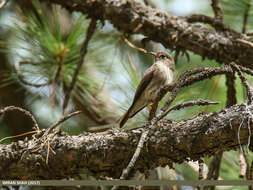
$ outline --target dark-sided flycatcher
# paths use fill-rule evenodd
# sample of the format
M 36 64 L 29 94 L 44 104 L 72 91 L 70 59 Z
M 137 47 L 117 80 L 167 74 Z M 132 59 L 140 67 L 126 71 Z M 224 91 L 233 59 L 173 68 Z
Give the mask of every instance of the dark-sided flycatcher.
M 130 107 L 127 111 L 118 121 L 118 122 L 121 128 L 124 125 L 128 119 L 131 118 L 145 107 L 150 104 L 154 102 L 157 97 L 160 90 L 166 85 L 172 83 L 173 79 L 173 75 L 175 67 L 175 63 L 173 58 L 169 53 L 163 52 L 159 52 L 155 53 L 151 53 L 155 58 L 155 63 L 145 72 L 144 76 L 141 81 L 137 88 L 132 105 Z

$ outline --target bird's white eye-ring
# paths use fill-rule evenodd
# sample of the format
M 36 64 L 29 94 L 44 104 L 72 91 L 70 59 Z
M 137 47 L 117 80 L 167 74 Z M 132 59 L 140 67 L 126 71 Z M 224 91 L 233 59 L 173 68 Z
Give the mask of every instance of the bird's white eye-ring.
M 164 59 L 168 57 L 166 56 L 162 54 L 162 55 L 159 56 L 159 58 Z

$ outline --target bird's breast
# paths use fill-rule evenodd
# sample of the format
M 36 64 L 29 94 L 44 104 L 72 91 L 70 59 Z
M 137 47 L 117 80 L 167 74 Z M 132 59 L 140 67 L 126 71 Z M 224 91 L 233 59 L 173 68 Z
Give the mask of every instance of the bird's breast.
M 173 80 L 173 72 L 168 66 L 161 62 L 157 62 L 155 66 L 156 66 L 155 72 L 154 74 L 154 78 L 157 78 L 157 81 L 160 82 L 160 85 L 165 85 L 170 84 Z
M 149 101 L 154 101 L 156 98 L 160 90 L 166 85 L 170 84 L 173 80 L 173 71 L 167 66 L 163 63 L 159 62 L 157 62 L 153 65 L 154 69 L 153 77 L 145 92 L 145 98 L 151 100 Z

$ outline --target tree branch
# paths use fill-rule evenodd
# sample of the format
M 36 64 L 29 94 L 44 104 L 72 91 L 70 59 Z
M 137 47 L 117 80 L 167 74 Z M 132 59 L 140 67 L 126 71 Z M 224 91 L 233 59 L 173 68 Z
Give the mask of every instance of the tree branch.
M 244 13 L 243 20 L 242 33 L 245 33 L 246 31 L 247 24 L 248 20 L 249 12 L 251 6 L 251 2 L 247 2 L 249 3 L 246 3 L 245 12 Z
M 227 94 L 226 107 L 227 107 L 231 106 L 237 103 L 236 96 L 235 80 L 236 78 L 235 79 L 235 74 L 233 73 L 229 74 L 226 74 L 226 81 L 227 91 L 226 96 Z
M 28 111 L 19 107 L 13 106 L 8 106 L 0 110 L 0 115 L 1 115 L 7 112 L 14 111 L 18 111 L 29 117 L 32 121 L 34 126 L 33 127 L 34 130 L 39 131 L 40 131 L 38 124 L 36 120 L 32 114 Z
M 165 86 L 159 93 L 159 95 L 155 101 L 160 101 L 168 91 L 172 91 L 170 96 L 161 109 L 159 114 L 151 120 L 151 127 L 155 124 L 167 114 L 166 110 L 167 111 L 170 105 L 176 97 L 179 92 L 179 89 L 183 87 L 188 86 L 196 82 L 201 81 L 201 80 L 210 78 L 213 76 L 221 74 L 229 74 L 233 73 L 233 72 L 230 66 L 225 66 L 221 67 L 205 67 L 193 69 L 182 74 L 177 81 L 173 84 Z
M 66 93 L 66 95 L 64 99 L 63 108 L 63 113 L 64 113 L 71 95 L 71 93 L 77 80 L 78 76 L 79 73 L 83 64 L 85 56 L 87 52 L 88 46 L 88 44 L 95 30 L 96 26 L 96 20 L 94 19 L 93 18 L 90 22 L 87 33 L 86 37 L 82 45 L 80 52 L 80 61 L 79 61 L 74 73 L 71 83 Z
M 152 8 L 132 0 L 87 0 L 83 1 L 75 0 L 64 1 L 58 0 L 40 0 L 46 2 L 59 4 L 71 11 L 79 11 L 85 14 L 92 18 L 99 19 L 102 21 L 107 20 L 111 22 L 117 29 L 125 33 L 134 34 L 143 34 L 151 40 L 162 43 L 165 47 L 170 49 L 181 48 L 188 50 L 200 55 L 200 56 L 215 60 L 221 63 L 229 63 L 238 59 L 238 62 L 246 67 L 253 68 L 253 48 L 241 43 L 236 43 L 235 39 L 239 38 L 250 41 L 250 39 L 238 32 L 230 30 L 226 30 L 222 32 L 216 32 L 204 26 L 196 25 L 189 23 L 184 17 L 170 16 L 166 13 Z
M 236 64 L 232 62 L 231 65 L 236 71 L 238 74 L 241 80 L 243 85 L 245 86 L 247 93 L 247 95 L 249 103 L 251 103 L 253 100 L 253 94 L 252 89 L 248 82 L 247 81 L 246 77 L 244 76 L 240 68 L 242 68 L 236 65 Z
M 214 180 L 218 180 L 220 169 L 221 162 L 223 153 L 223 151 L 222 151 L 220 152 L 219 152 L 215 155 L 214 156 L 209 166 L 209 172 L 208 170 L 207 180 L 213 179 Z M 206 186 L 205 185 L 204 190 L 214 190 L 216 186 Z
M 45 162 L 47 151 L 46 147 L 31 152 L 29 148 L 38 143 L 39 139 L 35 138 L 27 142 L 20 141 L 7 145 L 0 144 L 0 179 L 59 179 L 73 177 L 81 170 L 86 173 L 98 177 L 109 176 L 118 178 L 122 170 L 128 163 L 134 152 L 141 134 L 149 129 L 149 137 L 143 148 L 133 170 L 139 170 L 144 172 L 159 166 L 164 166 L 173 162 L 177 163 L 181 163 L 185 161 L 189 158 L 193 160 L 198 160 L 202 157 L 208 155 L 208 156 L 216 154 L 220 150 L 224 151 L 238 148 L 239 146 L 237 135 L 238 128 L 241 122 L 241 116 L 245 115 L 245 104 L 241 105 L 235 105 L 218 113 L 202 114 L 190 119 L 182 121 L 170 121 L 164 120 L 158 122 L 156 128 L 152 129 L 143 128 L 126 132 L 122 132 L 110 130 L 106 132 L 98 133 L 87 133 L 77 136 L 69 136 L 63 133 L 56 135 L 51 141 L 51 147 L 56 154 L 49 157 L 47 166 Z M 240 129 L 240 144 L 247 144 L 248 140 L 248 132 L 247 121 Z M 253 105 L 248 105 L 249 110 L 253 111 Z M 251 132 L 253 122 L 251 120 Z
M 223 16 L 221 7 L 219 3 L 219 0 L 212 0 L 211 6 L 212 6 L 214 12 L 215 18 L 216 19 L 221 21 L 222 23 L 223 21 Z

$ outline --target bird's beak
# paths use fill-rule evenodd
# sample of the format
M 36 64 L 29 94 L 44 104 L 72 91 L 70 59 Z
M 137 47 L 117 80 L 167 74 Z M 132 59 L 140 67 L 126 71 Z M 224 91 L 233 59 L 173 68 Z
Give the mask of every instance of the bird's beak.
M 154 52 L 147 52 L 150 54 L 154 56 L 156 56 L 156 53 Z

